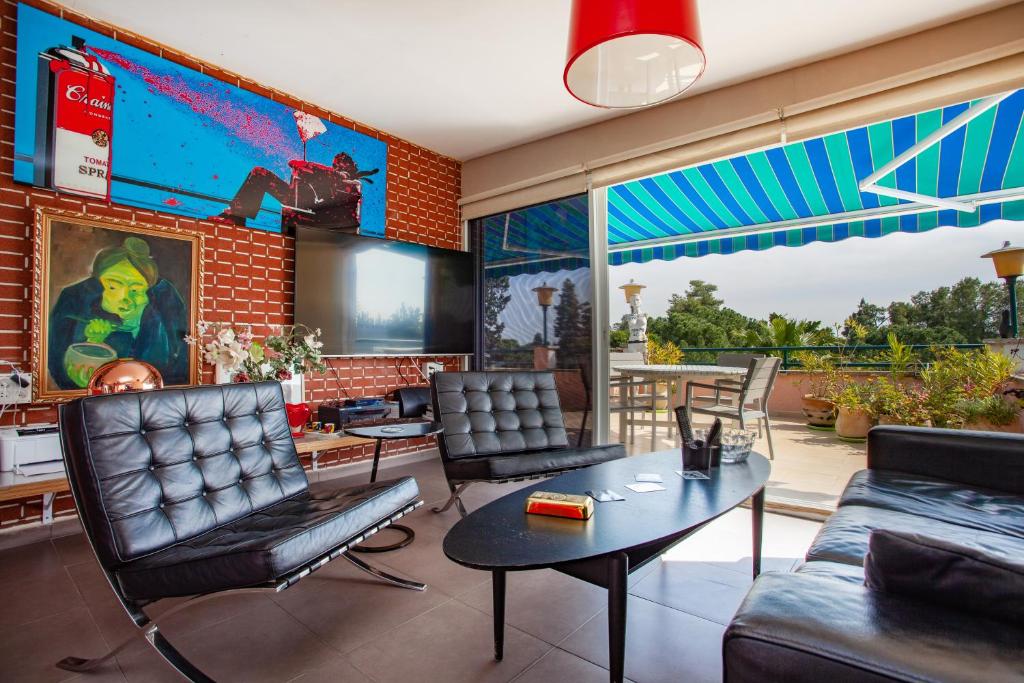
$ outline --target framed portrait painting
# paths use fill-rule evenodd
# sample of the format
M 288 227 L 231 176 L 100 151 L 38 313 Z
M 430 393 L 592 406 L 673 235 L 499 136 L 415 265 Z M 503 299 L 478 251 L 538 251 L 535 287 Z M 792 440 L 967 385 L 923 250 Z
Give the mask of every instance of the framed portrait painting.
M 33 369 L 36 402 L 60 401 L 83 395 L 92 375 L 103 363 L 130 358 L 148 362 L 160 372 L 166 386 L 196 384 L 199 370 L 197 350 L 184 340 L 195 328 L 201 307 L 203 236 L 199 233 L 111 219 L 95 219 L 82 214 L 48 209 L 36 209 L 34 249 Z

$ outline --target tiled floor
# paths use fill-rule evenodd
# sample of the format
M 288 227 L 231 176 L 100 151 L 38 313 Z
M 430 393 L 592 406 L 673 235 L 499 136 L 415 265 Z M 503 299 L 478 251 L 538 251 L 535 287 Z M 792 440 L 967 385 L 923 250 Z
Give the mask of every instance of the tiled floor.
M 514 574 L 509 577 L 505 658 L 500 664 L 492 659 L 489 574 L 454 565 L 441 554 L 440 543 L 456 514 L 434 515 L 426 505 L 408 518 L 418 537 L 404 550 L 365 558 L 396 573 L 428 582 L 429 590 L 419 593 L 382 584 L 340 559 L 276 596 L 248 595 L 214 600 L 170 617 L 160 628 L 190 659 L 218 681 L 485 682 L 497 681 L 581 683 L 607 681 L 606 595 L 603 590 L 549 570 Z M 0 552 L 0 681 L 177 681 L 178 677 L 140 638 L 95 674 L 77 676 L 56 669 L 52 663 L 67 655 L 94 657 L 135 630 L 115 600 L 80 533 Z M 720 643 L 723 630 L 750 585 L 750 512 L 741 508 L 721 518 L 632 576 L 628 609 L 626 676 L 639 683 L 666 681 L 717 681 L 721 679 Z M 785 571 L 791 569 L 804 552 L 819 525 L 803 520 L 768 514 L 765 533 L 765 568 Z M 443 499 L 445 486 L 439 464 L 433 460 L 385 470 L 385 475 L 415 475 L 427 501 Z M 510 491 L 512 486 L 476 485 L 465 496 L 470 509 Z M 149 611 L 155 615 L 176 601 L 162 601 Z
M 804 508 L 834 509 L 839 497 L 852 474 L 866 467 L 866 445 L 839 440 L 834 431 L 812 431 L 801 419 L 789 417 L 773 417 L 771 423 L 776 456 L 767 492 L 768 502 Z M 650 427 L 637 427 L 633 444 L 628 446 L 632 454 L 652 451 Z M 659 428 L 654 448 L 658 450 L 675 447 L 674 438 L 668 438 L 665 428 Z M 767 443 L 763 436 L 755 443 L 755 450 L 768 455 Z M 610 421 L 612 440 L 617 439 L 618 415 Z

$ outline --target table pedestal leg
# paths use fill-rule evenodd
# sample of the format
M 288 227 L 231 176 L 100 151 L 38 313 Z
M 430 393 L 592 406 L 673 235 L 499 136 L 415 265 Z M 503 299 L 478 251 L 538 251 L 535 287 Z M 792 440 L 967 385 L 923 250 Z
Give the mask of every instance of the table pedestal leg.
M 628 560 L 628 556 L 624 553 L 619 553 L 608 557 L 608 614 L 609 660 L 610 679 L 611 683 L 621 683 L 624 679 L 624 665 L 626 636 Z
M 501 661 L 503 657 L 505 614 L 506 572 L 502 570 L 493 570 L 492 575 L 493 608 L 494 645 L 495 661 Z
M 756 580 L 761 571 L 762 547 L 763 528 L 765 497 L 765 488 L 761 488 L 758 492 L 754 494 L 751 500 L 752 516 L 753 572 L 753 576 Z
M 373 483 L 376 481 L 380 456 L 382 448 L 383 439 L 378 438 L 376 441 L 371 473 L 370 482 Z

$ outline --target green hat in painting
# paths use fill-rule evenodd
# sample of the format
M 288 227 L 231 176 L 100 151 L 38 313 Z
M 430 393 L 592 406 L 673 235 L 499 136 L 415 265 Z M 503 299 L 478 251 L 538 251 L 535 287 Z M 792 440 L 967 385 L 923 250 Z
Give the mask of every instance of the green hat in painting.
M 127 237 L 121 246 L 106 248 L 97 253 L 92 266 L 92 276 L 98 278 L 104 271 L 122 261 L 127 260 L 146 280 L 151 288 L 159 279 L 159 272 L 157 264 L 150 254 L 150 247 L 146 241 L 137 237 Z

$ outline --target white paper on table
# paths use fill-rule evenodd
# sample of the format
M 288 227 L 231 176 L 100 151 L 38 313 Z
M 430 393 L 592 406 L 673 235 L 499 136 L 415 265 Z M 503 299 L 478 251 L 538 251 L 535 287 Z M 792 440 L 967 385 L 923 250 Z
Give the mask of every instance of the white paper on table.
M 635 492 L 642 493 L 667 490 L 665 487 L 655 483 L 639 483 L 637 484 L 630 484 L 625 487 Z

